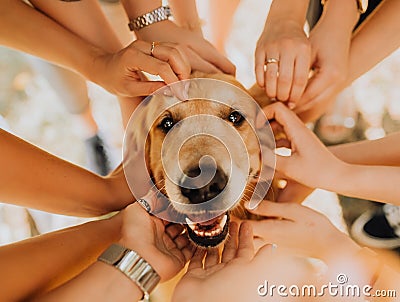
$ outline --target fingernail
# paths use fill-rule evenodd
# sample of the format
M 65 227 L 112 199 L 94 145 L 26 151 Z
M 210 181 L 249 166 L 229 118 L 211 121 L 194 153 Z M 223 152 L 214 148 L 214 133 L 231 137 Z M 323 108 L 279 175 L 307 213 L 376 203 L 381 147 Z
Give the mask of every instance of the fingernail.
M 296 104 L 293 102 L 288 102 L 288 108 L 292 110 L 296 107 Z

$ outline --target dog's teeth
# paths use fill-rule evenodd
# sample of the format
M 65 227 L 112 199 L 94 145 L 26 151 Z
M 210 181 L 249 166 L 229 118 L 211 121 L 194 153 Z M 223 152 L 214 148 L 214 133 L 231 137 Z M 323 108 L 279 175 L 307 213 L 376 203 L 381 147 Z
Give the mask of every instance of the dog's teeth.
M 188 226 L 194 231 L 196 227 L 196 224 L 192 222 L 189 218 L 186 217 L 185 219 Z
M 227 221 L 227 215 L 224 215 L 220 223 L 219 222 L 219 226 L 223 229 Z

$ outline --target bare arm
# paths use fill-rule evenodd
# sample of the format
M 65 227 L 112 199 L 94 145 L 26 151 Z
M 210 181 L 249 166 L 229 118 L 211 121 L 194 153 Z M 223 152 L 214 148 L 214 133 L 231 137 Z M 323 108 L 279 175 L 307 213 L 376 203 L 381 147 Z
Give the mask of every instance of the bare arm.
M 107 19 L 103 13 L 98 1 L 94 0 L 89 0 L 74 2 L 53 1 L 41 0 L 30 0 L 34 7 L 51 18 L 64 27 L 84 40 L 108 52 L 116 52 L 123 48 L 122 44 L 115 33 Z
M 225 57 L 217 51 L 213 45 L 201 36 L 186 28 L 180 27 L 168 19 L 163 21 L 154 23 L 139 30 L 135 31 L 136 36 L 140 39 L 150 42 L 173 42 L 178 43 L 182 46 L 182 50 L 189 60 L 192 71 L 197 70 L 209 73 L 213 73 L 224 72 L 230 74 L 235 74 L 235 66 Z M 161 6 L 162 1 L 158 0 L 122 0 L 128 18 L 132 20 Z M 192 11 L 195 7 L 191 1 L 178 9 L 178 20 L 183 14 L 196 15 L 197 13 Z M 172 8 L 177 8 L 177 2 L 173 2 Z
M 366 19 L 353 35 L 349 52 L 347 77 L 326 100 L 321 101 L 319 104 L 315 104 L 312 109 L 303 112 L 300 114 L 302 121 L 313 121 L 323 114 L 326 110 L 327 104 L 332 103 L 334 97 L 359 77 L 371 69 L 381 61 L 388 56 L 400 46 L 400 21 L 397 13 L 400 8 L 400 1 L 392 0 L 385 0 L 376 8 L 374 13 Z
M 255 54 L 255 72 L 258 85 L 264 88 L 267 95 L 271 98 L 275 98 L 281 101 L 289 101 L 292 106 L 299 100 L 305 88 L 307 81 L 311 63 L 311 45 L 303 29 L 305 23 L 307 8 L 310 0 L 295 1 L 285 0 L 275 0 L 272 3 L 264 28 L 257 43 Z
M 315 188 L 320 188 L 353 197 L 385 202 L 400 205 L 398 197 L 400 196 L 400 166 L 377 166 L 354 164 L 349 164 L 335 157 L 299 119 L 296 115 L 280 103 L 276 103 L 263 109 L 268 119 L 274 118 L 278 123 L 282 125 L 290 143 L 292 152 L 291 156 L 287 157 L 276 155 L 276 169 L 288 177 L 307 186 Z
M 178 273 L 193 254 L 193 248 L 190 244 L 186 235 L 181 234 L 183 227 L 179 225 L 175 225 L 171 224 L 166 226 L 161 220 L 145 212 L 141 206 L 137 204 L 133 204 L 128 207 L 121 213 L 122 219 L 118 243 L 123 246 L 133 250 L 146 260 L 158 274 L 162 281 L 167 281 Z M 97 262 L 90 267 L 75 278 L 41 297 L 36 300 L 41 302 L 50 301 L 82 301 L 83 296 L 85 301 L 137 301 L 142 298 L 143 292 L 137 287 L 135 283 L 114 267 L 103 263 Z
M 400 133 L 395 133 L 381 139 L 369 141 L 362 141 L 329 147 L 329 149 L 335 156 L 344 161 L 351 164 L 365 165 L 400 166 Z
M 104 220 L 92 222 L 25 240 L 17 243 L 4 246 L 0 248 L 0 275 L 2 282 L 0 296 L 1 301 L 23 301 L 42 294 L 56 287 L 77 275 L 95 261 L 98 256 L 108 245 L 119 240 L 121 224 L 121 220 L 118 215 L 108 220 Z
M 398 14 L 400 7 L 400 1 L 394 0 L 384 0 L 376 10 L 376 12 L 367 19 L 360 27 L 353 36 L 350 50 L 349 67 L 349 72 L 346 84 L 349 85 L 356 79 L 368 71 L 394 51 L 400 47 L 400 20 Z
M 103 178 L 86 170 L 54 156 L 24 141 L 5 131 L 0 129 L 0 167 L 0 183 L 3 184 L 0 193 L 0 200 L 6 202 L 50 212 L 81 216 L 96 216 L 120 209 L 132 202 L 133 198 L 126 183 L 122 168 L 110 177 Z
M 174 17 L 175 22 L 181 27 L 185 28 L 197 33 L 202 34 L 201 22 L 199 17 L 195 0 L 169 0 L 169 4 L 172 10 Z
M 93 56 L 97 55 L 100 50 L 67 30 L 60 25 L 21 1 L 17 0 L 5 0 L 0 2 L 0 44 L 23 51 L 40 57 L 80 73 L 89 78 L 89 75 Z

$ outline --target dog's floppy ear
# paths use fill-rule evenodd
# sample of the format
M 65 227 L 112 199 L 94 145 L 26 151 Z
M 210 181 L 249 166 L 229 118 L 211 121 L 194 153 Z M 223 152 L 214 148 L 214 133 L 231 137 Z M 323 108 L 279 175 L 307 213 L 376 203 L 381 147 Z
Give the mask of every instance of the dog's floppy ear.
M 272 103 L 271 99 L 267 96 L 265 90 L 258 85 L 259 84 L 254 84 L 248 91 L 250 95 L 254 98 L 261 107 L 264 107 Z

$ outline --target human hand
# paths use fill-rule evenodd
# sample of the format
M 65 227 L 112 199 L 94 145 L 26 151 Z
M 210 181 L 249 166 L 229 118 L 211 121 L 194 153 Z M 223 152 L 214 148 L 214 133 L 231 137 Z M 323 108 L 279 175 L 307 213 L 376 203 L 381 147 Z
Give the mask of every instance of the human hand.
M 267 201 L 263 201 L 257 208 L 253 209 L 247 208 L 251 213 L 263 216 L 266 218 L 258 221 L 247 221 L 252 225 L 255 235 L 259 240 L 263 240 L 264 244 L 277 244 L 279 249 L 284 248 L 291 249 L 302 256 L 317 258 L 327 262 L 338 258 L 342 255 L 346 256 L 355 254 L 360 248 L 357 244 L 352 241 L 348 236 L 340 231 L 330 222 L 326 216 L 307 207 L 294 203 L 279 203 Z
M 258 85 L 265 88 L 266 94 L 272 99 L 277 99 L 280 101 L 290 101 L 289 106 L 294 107 L 302 95 L 307 83 L 309 71 L 311 63 L 311 45 L 303 29 L 304 25 L 292 20 L 274 20 L 270 22 L 267 20 L 265 28 L 257 43 L 255 54 L 255 72 Z M 271 62 L 267 62 L 272 59 L 277 59 L 277 63 Z
M 154 216 L 147 213 L 138 203 L 134 203 L 126 208 L 122 213 L 122 226 L 120 244 L 135 251 L 149 263 L 160 276 L 162 281 L 166 281 L 173 277 L 183 268 L 185 264 L 193 255 L 194 249 L 186 235 L 182 234 L 183 226 L 176 224 L 169 224 Z
M 155 23 L 142 29 L 134 33 L 141 39 L 149 42 L 156 41 L 168 41 L 178 43 L 183 51 L 189 59 L 191 69 L 208 73 L 219 73 L 221 72 L 234 75 L 235 73 L 235 67 L 228 59 L 218 52 L 214 46 L 197 33 L 195 33 L 188 29 L 179 27 L 171 21 L 165 20 L 166 21 Z
M 346 164 L 334 156 L 311 131 L 302 122 L 294 113 L 281 103 L 278 102 L 271 105 L 264 107 L 263 110 L 268 120 L 273 120 L 281 126 L 286 137 L 285 140 L 291 150 L 291 156 L 276 155 L 276 170 L 288 178 L 312 188 L 322 188 L 329 187 L 333 182 L 337 182 L 340 177 L 345 171 Z M 320 171 L 322 166 L 325 171 Z
M 132 97 L 149 95 L 166 84 L 170 84 L 174 82 L 188 78 L 190 74 L 190 67 L 189 62 L 181 46 L 174 43 L 168 42 L 158 43 L 154 48 L 153 55 L 151 55 L 151 44 L 147 42 L 138 40 L 133 42 L 128 46 L 116 53 L 102 53 L 96 55 L 91 72 L 90 80 L 102 86 L 110 92 L 119 96 Z M 140 71 L 144 71 L 154 75 L 158 75 L 165 81 L 148 81 L 143 78 Z
M 238 273 L 241 272 L 240 276 L 242 277 L 243 270 L 247 270 L 254 257 L 254 250 L 252 229 L 249 223 L 242 223 L 239 230 L 237 223 L 231 221 L 230 228 L 230 235 L 225 244 L 220 262 L 218 248 L 202 249 L 197 249 L 189 264 L 188 269 L 186 273 L 176 286 L 173 298 L 174 302 L 183 301 L 244 301 L 249 299 L 249 293 L 240 286 L 240 292 L 234 290 L 224 291 L 220 290 L 228 285 L 237 284 Z M 262 255 L 268 253 L 269 247 L 258 253 L 256 257 L 266 257 Z M 205 256 L 204 267 L 202 261 Z M 192 293 L 196 293 L 195 297 Z
M 276 202 L 284 202 L 301 203 L 312 193 L 314 189 L 303 185 L 293 180 L 289 179 L 286 180 L 286 185 L 282 188 L 278 189 L 277 195 L 275 199 Z
M 331 99 L 333 99 L 339 92 L 345 88 L 348 71 L 350 47 L 352 32 L 352 26 L 347 31 L 337 25 L 337 20 L 330 22 L 329 16 L 321 19 L 310 33 L 309 41 L 310 39 L 312 53 L 311 58 L 313 73 L 299 102 L 295 112 L 300 113 L 310 109 L 319 104 L 326 110 Z

